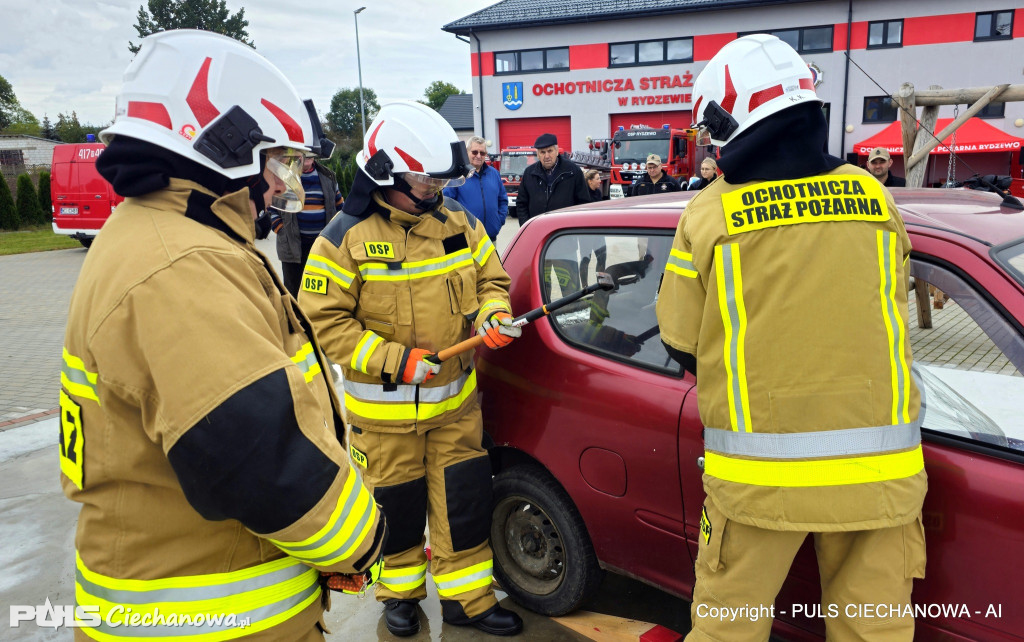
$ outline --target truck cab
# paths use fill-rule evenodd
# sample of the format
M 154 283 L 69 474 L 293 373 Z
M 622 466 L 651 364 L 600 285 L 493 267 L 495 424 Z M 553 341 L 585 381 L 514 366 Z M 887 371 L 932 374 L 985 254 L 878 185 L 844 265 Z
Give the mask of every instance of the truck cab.
M 114 192 L 113 188 L 96 170 L 96 161 L 105 146 L 100 143 L 56 145 L 53 152 L 51 172 L 51 193 L 53 220 L 52 225 L 54 233 L 68 235 L 89 247 L 116 205 L 125 200 Z
M 534 147 L 519 146 L 521 147 L 510 147 L 501 149 L 498 164 L 500 174 L 508 196 L 508 212 L 510 216 L 515 216 L 515 209 L 519 186 L 524 172 L 528 165 L 537 161 Z M 558 152 L 561 153 L 561 147 Z
M 626 195 L 631 184 L 646 174 L 646 159 L 651 154 L 656 154 L 662 159 L 663 171 L 675 180 L 686 180 L 696 174 L 696 169 L 704 158 L 709 155 L 703 148 L 696 145 L 696 129 L 673 129 L 667 124 L 658 129 L 643 125 L 635 125 L 629 129 L 622 127 L 613 132 L 611 150 L 612 154 L 610 198 L 620 198 Z

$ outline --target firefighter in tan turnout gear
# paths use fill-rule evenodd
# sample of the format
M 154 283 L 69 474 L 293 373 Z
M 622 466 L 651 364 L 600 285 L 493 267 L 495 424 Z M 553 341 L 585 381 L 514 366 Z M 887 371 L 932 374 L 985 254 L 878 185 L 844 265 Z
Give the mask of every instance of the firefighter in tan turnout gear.
M 476 329 L 490 348 L 505 346 L 521 333 L 513 326 L 508 296 L 509 279 L 481 222 L 453 200 L 440 195 L 442 187 L 461 185 L 470 168 L 465 148 L 452 129 L 435 111 L 412 101 L 384 105 L 368 129 L 365 147 L 357 157 L 359 169 L 341 214 L 328 225 L 314 245 L 305 268 L 299 302 L 312 321 L 328 358 L 342 366 L 351 455 L 388 519 L 390 536 L 385 546 L 385 567 L 376 589 L 377 600 L 384 602 L 387 628 L 396 636 L 412 635 L 420 628 L 416 603 L 426 596 L 427 559 L 423 547 L 428 516 L 432 557 L 429 570 L 440 596 L 444 622 L 472 626 L 495 635 L 516 635 L 523 626 L 518 615 L 499 606 L 492 590 L 492 553 L 488 541 L 491 506 L 491 467 L 482 444 L 482 423 L 471 351 L 436 365 L 426 357 L 463 340 Z
M 694 117 L 713 143 L 722 147 L 719 165 L 724 173 L 690 201 L 678 225 L 656 308 L 662 336 L 672 355 L 698 376 L 699 409 L 705 427 L 704 487 L 707 493 L 700 530 L 689 640 L 768 640 L 775 610 L 790 607 L 774 600 L 807 533 L 813 534 L 821 581 L 822 605 L 828 640 L 913 640 L 913 616 L 872 617 L 861 605 L 910 605 L 913 578 L 924 577 L 925 555 L 921 510 L 927 486 L 920 440 L 920 392 L 911 372 L 912 358 L 907 332 L 907 262 L 911 247 L 900 216 L 889 193 L 865 171 L 822 153 L 827 127 L 806 64 L 793 49 L 772 35 L 756 34 L 728 43 L 708 64 L 694 85 Z
M 340 404 L 325 374 L 328 368 L 307 320 L 253 244 L 255 214 L 269 204 L 292 212 L 303 204 L 300 177 L 302 156 L 318 149 L 307 108 L 284 76 L 251 48 L 229 38 L 202 31 L 167 31 L 147 37 L 126 72 L 113 125 L 100 134 L 108 146 L 97 161 L 98 170 L 126 200 L 112 215 L 87 255 L 71 299 L 61 371 L 60 477 L 67 497 L 82 503 L 76 535 L 76 602 L 83 606 L 99 606 L 101 625 L 74 629 L 76 640 L 203 639 L 323 640 L 322 617 L 327 598 L 317 571 L 378 574 L 386 531 L 384 517 L 351 466 L 341 439 Z

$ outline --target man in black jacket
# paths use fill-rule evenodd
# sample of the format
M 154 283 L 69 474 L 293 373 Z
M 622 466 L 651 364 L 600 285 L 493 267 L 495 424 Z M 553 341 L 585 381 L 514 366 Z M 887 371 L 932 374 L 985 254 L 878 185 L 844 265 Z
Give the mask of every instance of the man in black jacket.
M 570 160 L 559 156 L 557 138 L 554 134 L 544 133 L 536 140 L 535 145 L 538 162 L 529 165 L 523 173 L 516 206 L 518 219 L 521 225 L 534 216 L 550 211 L 582 203 L 591 202 L 590 194 L 582 171 Z
M 647 173 L 638 181 L 632 185 L 629 195 L 634 196 L 647 195 L 657 193 L 680 191 L 679 184 L 662 170 L 662 162 L 660 156 L 656 154 L 650 154 L 646 161 L 646 167 Z

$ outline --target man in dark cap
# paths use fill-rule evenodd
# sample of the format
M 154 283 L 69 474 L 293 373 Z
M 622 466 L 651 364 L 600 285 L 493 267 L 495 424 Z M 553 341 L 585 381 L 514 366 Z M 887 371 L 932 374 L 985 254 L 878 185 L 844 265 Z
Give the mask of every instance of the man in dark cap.
M 590 193 L 582 171 L 569 159 L 559 155 L 557 137 L 553 134 L 545 133 L 537 138 L 535 145 L 538 162 L 529 165 L 523 173 L 516 206 L 518 219 L 522 226 L 529 218 L 550 211 L 582 203 L 591 202 Z

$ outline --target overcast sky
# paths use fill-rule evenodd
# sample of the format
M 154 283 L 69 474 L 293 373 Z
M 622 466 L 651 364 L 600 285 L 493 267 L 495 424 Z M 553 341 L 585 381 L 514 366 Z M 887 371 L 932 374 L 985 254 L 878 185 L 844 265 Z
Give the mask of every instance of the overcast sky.
M 289 76 L 302 97 L 312 97 L 321 114 L 327 111 L 331 97 L 341 87 L 359 87 L 353 11 L 366 4 L 366 10 L 359 14 L 359 32 L 364 88 L 374 88 L 381 103 L 397 99 L 420 99 L 426 86 L 435 80 L 447 81 L 469 93 L 471 88 L 469 45 L 440 30 L 443 25 L 494 4 L 495 0 L 391 0 L 387 2 L 320 0 L 226 0 L 232 13 L 244 7 L 249 33 L 258 51 Z M 54 122 L 58 113 L 76 111 L 82 123 L 103 124 L 112 120 L 116 93 L 131 56 L 127 42 L 139 42 L 134 26 L 141 0 L 0 0 L 0 74 L 9 81 L 22 105 L 41 121 L 45 114 Z

